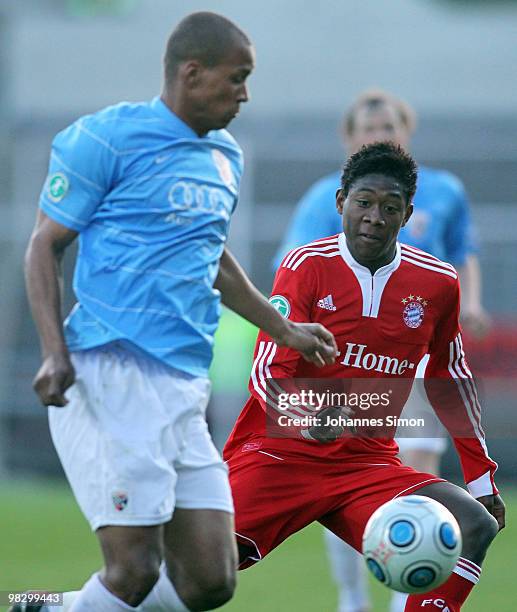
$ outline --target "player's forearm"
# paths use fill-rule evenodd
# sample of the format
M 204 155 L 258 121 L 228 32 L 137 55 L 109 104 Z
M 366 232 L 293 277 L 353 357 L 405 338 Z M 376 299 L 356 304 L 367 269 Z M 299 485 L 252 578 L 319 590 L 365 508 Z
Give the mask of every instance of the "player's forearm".
M 28 298 L 39 335 L 42 353 L 43 357 L 67 351 L 63 333 L 61 308 L 62 284 L 61 262 L 63 250 L 56 248 L 36 230 L 32 236 L 25 256 L 25 275 Z
M 448 432 L 454 443 L 460 459 L 465 482 L 469 486 L 469 490 L 476 493 L 475 497 L 482 495 L 489 495 L 497 493 L 493 480 L 493 476 L 498 466 L 488 455 L 484 433 L 480 426 L 481 408 L 477 401 L 477 395 L 474 381 L 462 370 L 463 376 L 459 377 L 455 374 L 451 379 L 447 366 L 449 356 L 440 369 L 434 369 L 431 360 L 426 371 L 425 388 L 427 396 L 437 416 Z M 457 348 L 458 353 L 453 353 L 452 368 L 467 367 Z M 477 481 L 481 474 L 487 475 L 471 489 L 470 483 Z
M 474 255 L 469 255 L 466 260 L 465 264 L 458 269 L 460 279 L 461 293 L 461 309 L 469 312 L 474 310 L 477 311 L 481 306 L 481 275 L 478 258 Z
M 213 286 L 220 291 L 223 304 L 238 314 L 263 330 L 275 340 L 279 340 L 287 333 L 288 323 L 277 310 L 272 307 L 267 300 L 250 281 L 246 274 L 229 251 L 225 249 L 221 258 L 219 273 Z

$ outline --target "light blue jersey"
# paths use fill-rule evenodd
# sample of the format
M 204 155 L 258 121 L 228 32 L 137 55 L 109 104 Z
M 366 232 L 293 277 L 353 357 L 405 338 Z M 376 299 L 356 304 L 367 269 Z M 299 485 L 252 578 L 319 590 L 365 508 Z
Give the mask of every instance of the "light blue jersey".
M 74 278 L 74 289 L 78 302 L 65 322 L 66 341 L 71 351 L 90 348 L 114 341 L 123 341 L 179 370 L 194 376 L 206 376 L 211 359 L 213 339 L 220 313 L 219 292 L 213 289 L 233 210 L 236 206 L 243 163 L 241 150 L 233 138 L 224 130 L 213 131 L 201 138 L 157 97 L 150 102 L 135 104 L 122 103 L 80 119 L 56 136 L 53 143 L 49 172 L 40 200 L 41 209 L 55 221 L 80 233 L 78 255 Z
M 414 212 L 407 225 L 403 227 L 399 235 L 400 242 L 416 247 L 456 266 L 463 265 L 469 252 L 475 251 L 468 200 L 462 184 L 456 177 L 445 171 L 419 166 L 417 191 L 413 199 Z M 298 246 L 326 236 L 342 232 L 342 220 L 336 209 L 335 202 L 336 191 L 340 186 L 341 173 L 337 172 L 319 180 L 307 191 L 298 204 L 283 242 L 274 259 L 275 268 L 277 268 L 285 254 L 290 250 Z

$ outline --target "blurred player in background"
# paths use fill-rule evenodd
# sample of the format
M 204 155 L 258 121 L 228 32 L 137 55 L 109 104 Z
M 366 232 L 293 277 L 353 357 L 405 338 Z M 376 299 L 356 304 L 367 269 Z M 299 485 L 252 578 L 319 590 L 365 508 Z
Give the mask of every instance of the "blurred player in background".
M 202 11 L 185 17 L 170 36 L 164 59 L 164 87 L 161 96 L 147 103 L 123 103 L 82 118 L 57 135 L 53 143 L 48 177 L 41 196 L 39 214 L 26 256 L 27 291 L 41 340 L 43 362 L 33 385 L 43 404 L 48 406 L 52 438 L 78 503 L 99 540 L 106 566 L 86 583 L 71 605 L 73 612 L 138 610 L 169 611 L 204 610 L 220 606 L 234 594 L 236 561 L 232 499 L 225 467 L 208 434 L 204 415 L 209 393 L 208 370 L 221 302 L 266 331 L 281 345 L 291 346 L 320 367 L 334 361 L 335 345 L 332 336 L 319 325 L 299 325 L 286 321 L 251 283 L 225 246 L 230 218 L 237 202 L 243 155 L 235 140 L 224 130 L 248 99 L 246 80 L 254 65 L 254 50 L 244 31 L 222 16 Z M 62 327 L 60 302 L 60 262 L 64 252 L 78 235 L 80 244 L 73 282 L 78 302 Z
M 403 149 L 391 143 L 376 143 L 362 149 L 347 161 L 335 203 L 342 220 L 343 232 L 290 251 L 276 274 L 271 300 L 281 305 L 285 317 L 295 321 L 319 321 L 334 333 L 340 353 L 339 362 L 319 370 L 302 362 L 292 350 L 280 348 L 267 334 L 259 333 L 249 388 L 251 394 L 225 447 L 236 511 L 236 528 L 242 569 L 258 561 L 291 535 L 317 520 L 359 551 L 366 521 L 379 506 L 399 495 L 422 494 L 440 501 L 457 517 L 463 536 L 462 558 L 445 584 L 423 595 L 410 595 L 404 610 L 416 612 L 428 601 L 440 600 L 442 608 L 457 612 L 478 580 L 487 547 L 504 522 L 504 507 L 492 479 L 497 466 L 488 456 L 473 384 L 463 353 L 459 322 L 459 283 L 454 267 L 424 252 L 396 241 L 400 230 L 410 218 L 416 183 L 416 164 Z M 383 429 L 376 437 L 358 436 L 341 437 L 343 427 L 320 424 L 289 428 L 289 419 L 301 419 L 311 412 L 298 401 L 280 407 L 279 394 L 299 379 L 349 379 L 353 386 L 359 378 L 381 385 L 387 380 L 402 391 L 390 396 L 389 414 L 399 415 L 410 391 L 417 365 L 427 351 L 430 357 L 426 372 L 426 386 L 433 406 L 454 439 L 470 494 L 434 475 L 401 464 L 397 445 Z
M 453 264 L 460 275 L 462 293 L 461 302 L 462 325 L 475 336 L 483 335 L 488 327 L 489 319 L 481 304 L 481 284 L 479 263 L 474 249 L 469 205 L 464 188 L 458 178 L 442 170 L 420 166 L 413 215 L 400 233 L 400 240 Z M 393 141 L 408 150 L 411 136 L 416 126 L 415 112 L 403 101 L 381 90 L 369 90 L 359 95 L 344 117 L 343 138 L 348 151 L 353 154 L 364 145 L 379 141 Z M 341 220 L 335 209 L 335 191 L 339 185 L 340 173 L 336 172 L 317 181 L 300 200 L 275 260 L 276 267 L 288 250 L 316 239 L 341 231 Z M 426 438 L 400 437 L 398 441 L 404 462 L 422 471 L 439 474 L 440 459 L 446 448 L 445 432 L 415 387 L 403 416 L 426 416 Z M 339 612 L 366 612 L 369 608 L 363 559 L 354 551 L 327 530 L 325 538 L 340 596 Z M 398 612 L 404 608 L 405 594 L 394 594 L 391 611 Z M 422 378 L 427 358 L 419 366 L 416 378 Z

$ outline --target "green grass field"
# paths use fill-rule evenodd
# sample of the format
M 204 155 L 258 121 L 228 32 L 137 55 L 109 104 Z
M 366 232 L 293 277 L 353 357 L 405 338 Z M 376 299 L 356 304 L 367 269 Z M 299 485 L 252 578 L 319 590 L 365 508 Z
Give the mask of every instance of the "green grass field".
M 0 523 L 2 530 L 0 553 L 0 591 L 34 588 L 61 591 L 79 588 L 85 580 L 101 563 L 96 542 L 67 487 L 61 484 L 9 483 L 0 488 Z M 233 601 L 222 609 L 232 612 L 334 612 L 336 604 L 336 595 L 324 550 L 320 526 L 314 525 L 290 539 L 258 565 L 240 574 L 237 593 Z M 484 566 L 482 581 L 463 609 L 469 612 L 515 612 L 517 608 L 517 587 L 512 564 L 517 546 L 517 533 L 514 527 L 517 521 L 517 488 L 503 487 L 507 508 L 508 527 L 493 545 Z M 390 592 L 380 585 L 371 583 L 374 612 L 385 612 Z

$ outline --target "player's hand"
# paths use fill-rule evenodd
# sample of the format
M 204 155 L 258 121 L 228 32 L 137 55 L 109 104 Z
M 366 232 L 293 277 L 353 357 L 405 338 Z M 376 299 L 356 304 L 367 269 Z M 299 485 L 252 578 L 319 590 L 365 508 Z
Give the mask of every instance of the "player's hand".
M 299 351 L 306 361 L 313 363 L 319 367 L 333 364 L 337 354 L 337 346 L 334 337 L 328 330 L 318 323 L 295 323 L 286 321 L 287 325 L 286 331 L 281 338 L 276 339 L 278 346 L 287 346 Z
M 75 382 L 75 371 L 67 352 L 49 354 L 44 360 L 33 382 L 33 387 L 43 405 L 62 407 L 66 405 L 68 401 L 65 397 L 65 391 Z
M 484 337 L 488 332 L 491 326 L 491 319 L 488 313 L 481 307 L 474 309 L 462 309 L 461 316 L 461 323 L 463 328 L 475 338 L 479 339 Z
M 326 425 L 328 419 L 339 419 L 340 416 L 344 418 L 353 416 L 355 412 L 351 407 L 329 407 L 320 411 L 318 415 L 321 424 L 313 426 L 302 432 L 303 437 L 310 440 L 311 439 L 322 443 L 326 443 L 335 441 L 343 435 L 345 428 L 343 425 Z
M 505 505 L 500 495 L 485 495 L 476 499 L 482 504 L 483 504 L 488 511 L 497 521 L 499 526 L 499 530 L 502 530 L 505 526 Z

